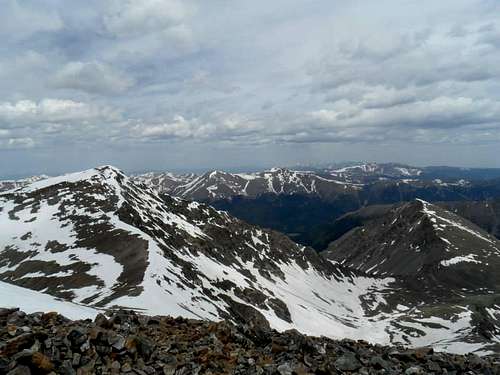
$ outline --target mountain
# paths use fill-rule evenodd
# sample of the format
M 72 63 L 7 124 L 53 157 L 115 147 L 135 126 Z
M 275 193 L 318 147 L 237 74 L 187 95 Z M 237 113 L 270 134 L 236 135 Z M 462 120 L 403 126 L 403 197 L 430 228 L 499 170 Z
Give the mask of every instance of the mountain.
M 313 247 L 319 251 L 323 250 L 347 228 L 344 216 L 372 205 L 387 205 L 419 198 L 448 207 L 469 219 L 482 228 L 494 234 L 498 227 L 490 209 L 481 209 L 482 205 L 471 202 L 492 202 L 500 197 L 500 180 L 479 180 L 470 182 L 463 180 L 449 180 L 449 176 L 461 177 L 468 176 L 480 178 L 495 176 L 495 169 L 471 169 L 444 167 L 429 167 L 419 168 L 398 164 L 359 163 L 340 167 L 331 167 L 306 171 L 295 171 L 282 168 L 274 168 L 268 171 L 245 174 L 233 174 L 214 170 L 203 175 L 154 172 L 130 176 L 134 182 L 145 184 L 163 194 L 168 194 L 209 203 L 217 209 L 224 210 L 237 217 L 250 223 L 279 231 L 286 234 L 296 242 Z M 37 176 L 22 180 L 0 181 L 0 190 L 7 190 L 47 178 L 47 176 Z
M 273 168 L 267 171 L 244 174 L 240 173 L 235 174 L 221 171 L 210 171 L 200 176 L 192 175 L 177 176 L 169 173 L 157 174 L 148 174 L 138 175 L 134 177 L 138 181 L 143 182 L 161 192 L 188 199 L 203 201 L 211 201 L 223 199 L 229 199 L 236 196 L 255 197 L 265 194 L 282 195 L 304 194 L 318 196 L 327 199 L 340 193 L 353 192 L 360 188 L 356 185 L 325 177 L 310 171 L 296 171 L 283 168 Z
M 473 287 L 479 289 L 500 290 L 500 275 L 492 274 L 491 278 L 485 279 L 485 266 L 491 267 L 500 266 L 500 241 L 482 230 L 470 222 L 440 207 L 421 200 L 417 200 L 396 206 L 383 216 L 354 229 L 331 244 L 326 254 L 328 258 L 370 274 L 385 274 L 393 276 L 410 276 L 435 285 L 442 284 L 449 288 L 453 280 L 457 289 Z M 446 283 L 439 281 L 446 273 Z M 456 278 L 448 279 L 450 275 L 456 272 Z M 461 267 L 466 266 L 468 274 Z M 480 279 L 476 278 L 481 273 Z
M 336 179 L 348 182 L 354 182 L 359 184 L 363 184 L 379 180 L 391 179 L 419 179 L 424 171 L 423 169 L 406 165 L 393 163 L 362 163 L 360 164 L 348 165 L 341 168 L 328 168 L 324 171 Z
M 480 201 L 467 201 L 445 202 L 438 202 L 437 204 L 455 213 L 460 216 L 465 218 L 482 228 L 484 230 L 498 238 L 500 238 L 500 198 L 494 199 Z
M 364 308 L 374 313 L 362 298 L 377 300 L 391 280 L 369 279 L 328 262 L 311 249 L 297 245 L 281 234 L 254 227 L 204 205 L 165 196 L 161 197 L 151 190 L 135 183 L 113 167 L 104 167 L 45 180 L 0 195 L 0 225 L 2 232 L 0 239 L 0 280 L 53 295 L 73 302 L 96 307 L 126 306 L 154 314 L 167 314 L 216 320 L 224 318 L 268 320 L 276 329 L 298 328 L 310 333 L 341 336 L 358 335 L 363 327 L 372 325 L 364 314 Z M 345 294 L 347 288 L 352 294 Z
M 314 248 L 326 249 L 330 243 L 338 239 L 343 235 L 353 229 L 362 226 L 366 223 L 386 215 L 388 211 L 401 203 L 396 204 L 376 205 L 369 205 L 347 213 L 339 217 L 332 222 L 320 226 L 314 233 L 316 236 Z M 479 201 L 464 201 L 434 202 L 434 204 L 456 214 L 461 217 L 466 219 L 478 226 L 483 230 L 500 240 L 500 199 L 495 200 Z M 314 219 L 316 217 L 310 216 Z
M 208 172 L 200 176 L 192 175 L 174 175 L 170 173 L 160 173 L 139 175 L 132 178 L 145 184 L 162 193 L 208 203 L 217 209 L 224 210 L 237 217 L 250 223 L 279 231 L 301 244 L 313 247 L 319 251 L 324 250 L 332 240 L 337 238 L 336 220 L 347 214 L 371 205 L 389 205 L 421 198 L 431 202 L 449 202 L 490 200 L 500 198 L 500 180 L 487 180 L 500 174 L 498 169 L 470 169 L 447 167 L 414 167 L 402 164 L 390 163 L 381 164 L 373 163 L 352 163 L 347 165 L 317 168 L 307 167 L 311 170 L 292 170 L 284 168 L 274 168 L 267 171 L 243 174 L 218 171 Z M 463 177 L 471 177 L 475 180 L 467 180 Z
M 12 180 L 0 180 L 0 192 L 9 190 L 14 189 L 25 186 L 31 183 L 42 180 L 48 178 L 48 176 L 46 175 L 41 175 L 37 176 L 34 176 L 22 179 Z
M 164 193 L 172 193 L 177 187 L 185 185 L 189 183 L 198 177 L 197 175 L 192 173 L 180 174 L 176 174 L 168 172 L 146 172 L 148 173 L 132 175 L 131 178 L 136 182 L 145 184 L 155 189 L 156 191 Z
M 470 222 L 440 207 L 421 200 L 399 204 L 381 216 L 377 214 L 373 220 L 369 220 L 359 227 L 353 229 L 332 243 L 324 254 L 326 258 L 370 275 L 377 275 L 387 277 L 395 277 L 401 285 L 401 292 L 397 297 L 398 301 L 413 300 L 427 300 L 425 309 L 438 310 L 445 315 L 459 306 L 466 306 L 476 312 L 476 330 L 487 336 L 496 337 L 500 334 L 500 315 L 498 309 L 500 298 L 500 276 L 497 271 L 500 266 L 500 241 Z M 483 331 L 488 326 L 488 332 Z
M 440 296 L 438 308 L 430 309 L 429 296 L 415 289 L 398 275 L 389 277 L 364 273 L 331 261 L 309 248 L 295 244 L 284 235 L 250 225 L 203 204 L 163 195 L 135 182 L 113 167 L 107 166 L 49 179 L 0 194 L 0 280 L 93 309 L 129 308 L 153 315 L 159 314 L 211 320 L 226 319 L 256 327 L 269 325 L 278 330 L 296 329 L 303 333 L 328 337 L 363 339 L 382 344 L 432 345 L 443 351 L 487 353 L 497 351 L 498 308 L 493 304 L 480 311 L 477 304 L 457 295 Z M 495 301 L 493 293 L 481 301 Z M 5 294 L 0 300 L 9 303 Z

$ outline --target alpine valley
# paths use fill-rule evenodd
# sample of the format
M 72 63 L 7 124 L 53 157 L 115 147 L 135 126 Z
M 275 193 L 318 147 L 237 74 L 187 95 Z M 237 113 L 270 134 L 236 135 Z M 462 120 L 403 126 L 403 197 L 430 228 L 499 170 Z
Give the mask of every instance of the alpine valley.
M 494 235 L 498 233 L 497 221 L 485 220 L 485 214 L 498 218 L 491 210 L 500 194 L 500 186 L 493 171 L 448 170 L 439 178 L 439 171 L 394 165 L 372 165 L 332 168 L 305 172 L 277 169 L 251 174 L 212 172 L 200 176 L 151 173 L 129 177 L 114 167 L 106 166 L 52 178 L 43 178 L 12 185 L 0 195 L 0 299 L 5 307 L 19 307 L 28 313 L 56 308 L 71 318 L 93 317 L 100 312 L 124 308 L 150 315 L 169 315 L 211 321 L 227 320 L 252 327 L 269 327 L 279 331 L 294 329 L 307 335 L 357 339 L 384 345 L 428 346 L 453 353 L 499 354 L 500 348 L 500 243 Z M 324 214 L 323 230 L 335 234 L 324 252 L 296 243 L 284 234 L 250 224 L 230 214 L 251 206 L 257 211 L 263 206 L 262 218 L 277 205 L 296 200 L 297 204 L 284 209 L 278 214 L 293 216 L 303 207 L 302 220 L 316 220 L 313 214 L 320 207 L 319 217 Z

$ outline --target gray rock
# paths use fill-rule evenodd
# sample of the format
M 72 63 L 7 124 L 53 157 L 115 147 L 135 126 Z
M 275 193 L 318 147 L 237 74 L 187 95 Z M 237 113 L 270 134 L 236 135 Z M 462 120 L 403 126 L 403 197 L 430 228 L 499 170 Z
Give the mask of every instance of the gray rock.
M 17 366 L 12 370 L 7 373 L 7 375 L 31 375 L 31 371 L 28 366 L 24 366 L 20 365 L 22 366 Z
M 293 374 L 293 370 L 291 365 L 287 363 L 283 363 L 285 364 L 282 364 L 277 367 L 277 371 L 278 371 L 280 375 L 291 375 Z
M 409 368 L 405 371 L 405 375 L 418 375 L 425 374 L 424 370 L 420 367 L 418 366 L 414 366 Z
M 353 353 L 347 353 L 338 358 L 334 363 L 334 365 L 337 370 L 344 371 L 354 371 L 362 367 L 361 363 L 359 361 Z

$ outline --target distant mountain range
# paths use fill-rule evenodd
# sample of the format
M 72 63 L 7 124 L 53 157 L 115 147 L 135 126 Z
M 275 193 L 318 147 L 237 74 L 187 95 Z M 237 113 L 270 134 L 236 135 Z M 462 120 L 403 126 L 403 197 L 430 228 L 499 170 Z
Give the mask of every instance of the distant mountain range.
M 180 175 L 175 175 L 171 173 L 149 173 L 133 176 L 137 179 L 161 192 L 189 199 L 204 201 L 216 201 L 239 196 L 244 197 L 255 198 L 265 194 L 280 195 L 290 195 L 299 194 L 317 197 L 324 199 L 334 199 L 338 194 L 355 192 L 370 184 L 400 182 L 408 185 L 446 187 L 466 187 L 472 182 L 482 181 L 500 177 L 500 169 L 471 169 L 447 167 L 427 167 L 421 168 L 391 163 L 386 164 L 369 163 L 336 168 L 328 168 L 305 170 L 295 170 L 284 168 L 274 168 L 265 171 L 252 173 L 230 173 L 222 171 L 211 171 L 201 175 L 190 174 Z
M 500 169 L 444 167 L 415 167 L 402 164 L 390 163 L 365 163 L 336 167 L 310 168 L 306 170 L 301 170 L 285 168 L 273 168 L 264 171 L 249 173 L 232 173 L 215 170 L 199 175 L 194 173 L 179 174 L 168 172 L 150 172 L 130 176 L 133 180 L 143 183 L 154 188 L 159 192 L 194 200 L 207 201 L 226 199 L 237 196 L 256 197 L 264 194 L 285 195 L 302 194 L 316 196 L 327 199 L 345 191 L 359 191 L 364 186 L 379 182 L 400 182 L 412 185 L 420 182 L 444 187 L 461 186 L 466 186 L 473 182 L 496 179 L 500 179 Z M 25 185 L 49 177 L 45 175 L 41 175 L 19 180 L 0 180 L 0 191 L 4 191 Z
M 382 164 L 372 163 L 313 168 L 309 170 L 292 170 L 284 168 L 274 168 L 266 171 L 251 173 L 231 173 L 220 171 L 212 171 L 201 175 L 152 172 L 129 177 L 135 182 L 144 184 L 160 193 L 198 201 L 212 205 L 250 223 L 285 233 L 295 241 L 322 250 L 342 232 L 342 223 L 337 222 L 342 216 L 372 205 L 389 205 L 421 198 L 434 203 L 440 202 L 451 209 L 463 212 L 466 217 L 489 232 L 498 235 L 498 225 L 492 224 L 498 222 L 498 211 L 490 211 L 494 201 L 500 199 L 500 169 L 473 169 L 449 167 L 415 167 L 393 163 Z M 41 176 L 25 180 L 0 182 L 0 191 L 22 186 L 47 176 Z M 467 208 L 460 202 L 469 202 Z M 480 209 L 489 204 L 490 209 Z M 492 215 L 497 218 L 491 222 Z
M 94 310 L 125 307 L 151 314 L 166 314 L 213 320 L 225 319 L 256 326 L 265 322 L 277 330 L 295 329 L 308 334 L 363 339 L 378 343 L 398 343 L 415 346 L 432 345 L 440 350 L 484 353 L 499 352 L 500 307 L 498 277 L 499 242 L 466 220 L 424 201 L 415 201 L 386 212 L 385 216 L 365 225 L 365 229 L 348 233 L 341 242 L 335 242 L 324 255 L 296 244 L 282 234 L 253 226 L 203 204 L 163 195 L 112 167 L 106 166 L 78 173 L 43 180 L 0 194 L 0 293 L 14 294 L 11 284 L 41 292 Z M 37 301 L 32 292 L 26 291 L 27 301 Z M 472 276 L 470 282 L 457 278 L 459 274 Z M 409 260 L 400 265 L 392 259 Z M 66 308 L 76 314 L 75 304 Z M 23 295 L 22 289 L 16 289 L 16 295 Z M 10 303 L 0 295 L 3 305 Z
M 0 192 L 9 190 L 14 189 L 25 186 L 31 183 L 49 178 L 49 176 L 45 175 L 37 175 L 39 176 L 34 176 L 22 179 L 4 180 L 0 180 Z

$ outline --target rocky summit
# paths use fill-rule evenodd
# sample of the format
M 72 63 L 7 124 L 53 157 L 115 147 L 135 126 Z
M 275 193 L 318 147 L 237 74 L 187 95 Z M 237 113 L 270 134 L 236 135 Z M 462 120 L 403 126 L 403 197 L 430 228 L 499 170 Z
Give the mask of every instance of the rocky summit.
M 392 347 L 371 345 L 364 341 L 336 340 L 305 336 L 294 330 L 279 333 L 264 326 L 234 325 L 226 321 L 214 322 L 159 316 L 150 317 L 123 310 L 97 315 L 95 319 L 72 321 L 54 312 L 27 314 L 16 309 L 0 309 L 0 373 L 11 375 L 50 374 L 135 374 L 139 375 L 222 374 L 271 374 L 275 375 L 338 374 L 480 374 L 489 375 L 500 374 L 500 362 L 495 357 L 479 357 L 473 354 L 455 355 L 436 352 L 431 348 L 408 349 L 403 347 Z

